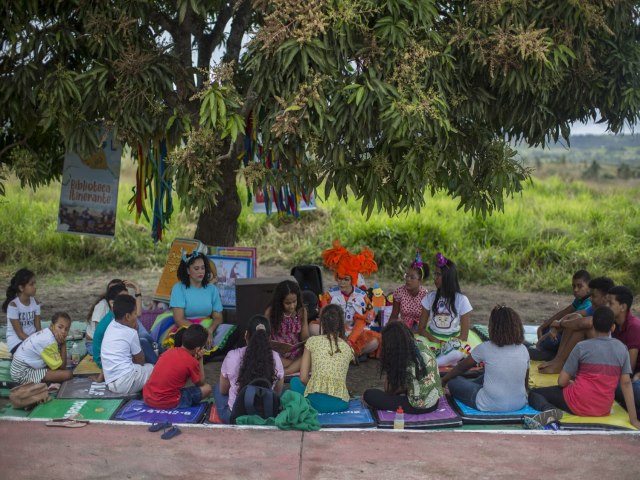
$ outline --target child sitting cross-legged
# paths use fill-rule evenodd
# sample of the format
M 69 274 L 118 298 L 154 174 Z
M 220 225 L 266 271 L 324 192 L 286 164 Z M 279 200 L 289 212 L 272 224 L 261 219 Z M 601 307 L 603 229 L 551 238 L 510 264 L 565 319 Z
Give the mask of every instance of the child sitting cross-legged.
M 32 334 L 19 344 L 11 363 L 10 372 L 12 380 L 21 384 L 29 383 L 50 382 L 60 383 L 72 378 L 72 372 L 66 369 L 66 338 L 71 324 L 71 320 L 68 314 L 63 312 L 54 313 L 50 327 Z
M 320 335 L 312 337 L 307 340 L 302 357 L 299 379 L 294 377 L 291 381 L 290 386 L 292 390 L 304 395 L 309 401 L 312 407 L 321 413 L 345 411 L 349 405 L 349 394 L 346 383 L 346 379 L 350 363 L 353 358 L 353 351 L 346 339 L 344 325 L 344 313 L 340 305 L 330 304 L 322 309 L 320 315 Z
M 127 394 L 140 392 L 153 371 L 153 365 L 145 362 L 145 357 L 141 347 L 138 332 L 136 298 L 126 294 L 122 294 L 117 296 L 113 302 L 113 313 L 114 319 L 107 328 L 102 343 L 101 352 L 103 372 L 107 389 L 114 393 Z
M 609 307 L 604 306 L 596 309 L 593 314 L 593 325 L 595 337 L 579 342 L 571 352 L 558 377 L 558 385 L 533 389 L 530 394 L 529 403 L 538 410 L 545 407 L 538 404 L 539 397 L 535 397 L 531 394 L 539 394 L 543 400 L 575 415 L 600 417 L 609 415 L 614 399 L 614 393 L 619 383 L 627 407 L 630 424 L 640 429 L 640 422 L 637 417 L 630 377 L 631 371 L 629 354 L 625 346 L 619 340 L 610 337 L 610 333 L 615 329 L 614 314 Z
M 168 350 L 161 355 L 149 379 L 143 388 L 143 397 L 145 404 L 151 407 L 164 409 L 177 408 L 187 408 L 197 404 L 211 395 L 212 389 L 211 385 L 205 383 L 205 376 L 203 360 L 203 351 L 208 338 L 208 331 L 201 324 L 192 324 L 185 331 L 182 338 L 182 346 Z M 193 386 L 185 387 L 187 380 L 193 381 Z

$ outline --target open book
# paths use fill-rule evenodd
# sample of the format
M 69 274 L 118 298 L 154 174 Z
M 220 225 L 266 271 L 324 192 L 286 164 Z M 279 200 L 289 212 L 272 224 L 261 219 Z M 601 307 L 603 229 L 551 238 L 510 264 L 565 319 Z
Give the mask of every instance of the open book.
M 285 354 L 292 350 L 301 346 L 305 344 L 305 341 L 302 341 L 295 344 L 290 344 L 288 343 L 271 340 L 272 349 L 280 354 Z

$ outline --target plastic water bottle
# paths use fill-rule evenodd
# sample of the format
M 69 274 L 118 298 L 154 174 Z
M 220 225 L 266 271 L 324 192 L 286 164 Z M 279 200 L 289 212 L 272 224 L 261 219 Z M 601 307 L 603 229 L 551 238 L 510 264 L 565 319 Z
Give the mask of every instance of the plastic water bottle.
M 401 406 L 400 405 L 396 411 L 394 419 L 394 429 L 401 429 L 401 430 L 405 428 L 404 412 Z
M 71 361 L 73 365 L 77 365 L 79 363 L 80 359 L 80 353 L 78 345 L 75 341 L 71 347 Z

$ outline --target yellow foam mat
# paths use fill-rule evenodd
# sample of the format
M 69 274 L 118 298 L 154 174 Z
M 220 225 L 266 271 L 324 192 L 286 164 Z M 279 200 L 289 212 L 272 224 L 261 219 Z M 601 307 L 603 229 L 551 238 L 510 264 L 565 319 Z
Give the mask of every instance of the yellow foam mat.
M 569 414 L 565 412 L 560 423 L 562 425 L 585 425 L 602 426 L 603 429 L 612 428 L 620 429 L 637 430 L 629 422 L 629 417 L 627 411 L 620 405 L 616 402 L 614 402 L 610 416 L 600 417 L 583 417 Z
M 529 374 L 529 388 L 536 388 L 553 386 L 557 385 L 558 378 L 558 374 L 543 374 L 538 372 L 538 366 L 544 362 L 538 361 L 530 361 Z
M 93 375 L 101 373 L 101 370 L 94 361 L 92 356 L 86 355 L 79 363 L 73 371 L 73 376 L 82 376 Z
M 582 417 L 565 413 L 561 421 L 561 425 L 583 425 L 587 426 L 591 425 L 595 427 L 600 426 L 604 429 L 610 428 L 636 430 L 629 422 L 628 414 L 624 408 L 614 401 L 611 415 L 603 417 Z M 537 367 L 544 362 L 538 361 L 531 361 L 529 373 L 529 388 L 536 388 L 557 386 L 558 374 L 540 374 Z

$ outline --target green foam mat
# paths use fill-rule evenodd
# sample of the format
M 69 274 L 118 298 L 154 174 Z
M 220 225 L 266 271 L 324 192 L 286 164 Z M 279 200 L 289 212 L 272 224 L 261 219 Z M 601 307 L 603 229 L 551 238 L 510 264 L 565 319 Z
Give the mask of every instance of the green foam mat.
M 29 416 L 29 411 L 22 409 L 14 409 L 8 402 L 4 407 L 0 408 L 0 418 L 5 417 L 25 417 Z
M 38 418 L 47 419 L 68 417 L 75 414 L 79 414 L 83 419 L 90 420 L 109 420 L 112 416 L 120 407 L 123 401 L 119 400 L 67 399 L 55 399 L 36 407 L 29 416 L 29 418 Z

